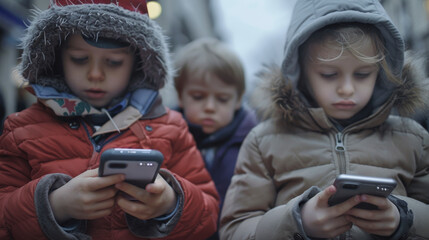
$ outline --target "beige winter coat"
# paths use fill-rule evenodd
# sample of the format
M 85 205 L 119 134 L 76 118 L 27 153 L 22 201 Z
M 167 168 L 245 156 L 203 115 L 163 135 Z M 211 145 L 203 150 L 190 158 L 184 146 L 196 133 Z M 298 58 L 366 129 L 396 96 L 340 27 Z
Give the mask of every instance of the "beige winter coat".
M 429 134 L 423 127 L 409 118 L 389 115 L 393 112 L 408 113 L 427 104 L 427 80 L 416 71 L 424 68 L 412 68 L 408 57 L 404 64 L 404 46 L 401 36 L 383 9 L 378 0 L 326 0 L 322 1 L 310 0 L 299 0 L 296 5 L 287 35 L 284 58 L 281 68 L 271 68 L 261 74 L 262 84 L 251 99 L 257 102 L 257 109 L 261 111 L 266 121 L 262 122 L 249 133 L 240 150 L 234 175 L 227 193 L 221 216 L 220 239 L 261 239 L 265 240 L 282 239 L 310 239 L 303 230 L 301 208 L 306 201 L 331 184 L 340 173 L 391 178 L 399 183 L 392 194 L 400 199 L 392 200 L 401 212 L 401 217 L 407 216 L 414 221 L 410 228 L 404 227 L 404 223 L 411 222 L 402 219 L 397 232 L 387 239 L 396 239 L 407 237 L 411 239 L 429 239 Z M 340 131 L 332 123 L 321 108 L 310 107 L 298 89 L 300 70 L 298 58 L 298 48 L 317 29 L 330 24 L 349 21 L 370 23 L 379 29 L 383 36 L 387 50 L 386 60 L 393 73 L 403 81 L 397 85 L 387 81 L 382 72 L 378 77 L 369 113 Z M 355 227 L 335 239 L 378 239 Z
M 323 189 L 332 184 L 335 177 L 341 173 L 394 178 L 398 183 L 393 194 L 408 202 L 408 207 L 414 211 L 414 224 L 411 231 L 421 236 L 429 236 L 428 222 L 429 218 L 429 177 L 428 173 L 429 159 L 429 136 L 422 127 L 412 120 L 391 116 L 380 127 L 374 128 L 388 117 L 388 109 L 391 104 L 386 104 L 372 118 L 348 128 L 340 136 L 320 109 L 310 111 L 315 123 L 307 125 L 308 129 L 300 128 L 278 121 L 272 120 L 262 123 L 250 132 L 242 147 L 231 186 L 228 191 L 222 214 L 222 239 L 293 239 L 303 233 L 298 204 L 307 200 L 317 192 L 305 191 L 313 186 Z M 355 239 L 373 239 L 355 227 L 348 234 Z M 339 143 L 338 138 L 342 141 L 345 151 L 335 150 Z

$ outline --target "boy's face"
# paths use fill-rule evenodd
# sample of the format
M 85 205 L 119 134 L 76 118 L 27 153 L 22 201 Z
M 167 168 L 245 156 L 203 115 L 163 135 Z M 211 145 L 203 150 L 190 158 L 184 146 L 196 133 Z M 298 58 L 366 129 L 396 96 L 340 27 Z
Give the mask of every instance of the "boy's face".
M 304 62 L 304 72 L 312 94 L 319 106 L 323 108 L 327 115 L 336 119 L 349 119 L 366 106 L 372 95 L 378 74 L 378 67 L 376 63 L 367 63 L 358 59 L 347 50 L 342 53 L 339 49 L 334 49 L 317 43 L 309 44 L 308 55 Z M 376 56 L 375 48 L 369 43 L 362 45 L 360 52 L 366 56 Z M 330 59 L 328 61 L 320 59 Z
M 87 43 L 80 34 L 75 34 L 69 38 L 66 45 L 62 50 L 62 61 L 66 83 L 74 94 L 83 100 L 89 103 L 93 106 L 99 108 L 108 106 L 113 99 L 122 95 L 127 88 L 133 68 L 134 60 L 134 54 L 128 47 L 111 49 L 97 48 Z
M 182 91 L 179 95 L 179 104 L 183 109 L 185 115 L 189 122 L 202 126 L 203 133 L 210 134 L 226 126 L 232 121 L 235 111 L 241 107 L 241 96 L 238 95 L 236 87 L 226 84 L 213 74 L 206 74 L 203 79 L 195 77 L 190 77 L 187 81 Z

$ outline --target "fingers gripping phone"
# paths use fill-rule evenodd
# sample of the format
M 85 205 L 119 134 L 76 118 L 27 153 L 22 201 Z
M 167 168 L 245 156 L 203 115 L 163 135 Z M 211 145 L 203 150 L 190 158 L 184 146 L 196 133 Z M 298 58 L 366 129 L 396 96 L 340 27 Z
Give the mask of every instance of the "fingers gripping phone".
M 374 177 L 360 176 L 343 174 L 338 176 L 334 182 L 334 186 L 335 186 L 337 190 L 335 194 L 331 196 L 327 203 L 331 206 L 335 205 L 344 201 L 356 195 L 364 194 L 377 196 L 382 197 L 387 197 L 393 190 L 397 184 L 395 179 Z M 358 208 L 372 210 L 377 209 L 377 206 L 369 203 L 362 202 L 355 206 Z
M 108 149 L 103 152 L 100 159 L 99 176 L 106 176 L 116 174 L 125 174 L 125 181 L 144 189 L 146 185 L 154 182 L 164 158 L 162 153 L 156 150 L 150 149 L 138 149 L 116 148 Z

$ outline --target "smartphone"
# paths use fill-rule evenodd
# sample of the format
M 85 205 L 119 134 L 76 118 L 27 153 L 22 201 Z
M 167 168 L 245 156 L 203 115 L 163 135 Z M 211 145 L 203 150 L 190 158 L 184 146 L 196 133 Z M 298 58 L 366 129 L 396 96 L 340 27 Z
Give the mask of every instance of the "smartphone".
M 103 152 L 100 159 L 99 176 L 106 176 L 116 174 L 125 174 L 125 181 L 144 189 L 146 185 L 154 182 L 164 158 L 162 153 L 157 150 L 149 149 L 139 149 L 117 148 L 111 148 L 113 149 L 108 149 Z
M 344 201 L 356 195 L 364 194 L 377 196 L 382 197 L 387 197 L 393 190 L 397 184 L 395 180 L 389 178 L 371 177 L 343 174 L 338 176 L 334 182 L 334 186 L 335 186 L 337 190 L 335 194 L 331 196 L 328 202 L 330 206 L 335 205 Z M 377 209 L 377 206 L 369 203 L 362 202 L 355 206 L 358 208 L 372 210 Z

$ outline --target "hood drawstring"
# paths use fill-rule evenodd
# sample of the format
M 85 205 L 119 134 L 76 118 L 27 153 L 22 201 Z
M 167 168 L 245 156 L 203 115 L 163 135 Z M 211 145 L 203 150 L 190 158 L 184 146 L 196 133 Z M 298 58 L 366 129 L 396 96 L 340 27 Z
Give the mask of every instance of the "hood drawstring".
M 108 111 L 104 108 L 100 109 L 102 110 L 102 112 L 106 113 L 106 114 L 110 120 L 111 121 L 118 132 L 118 133 L 122 133 L 121 132 L 117 125 L 113 119 Z

